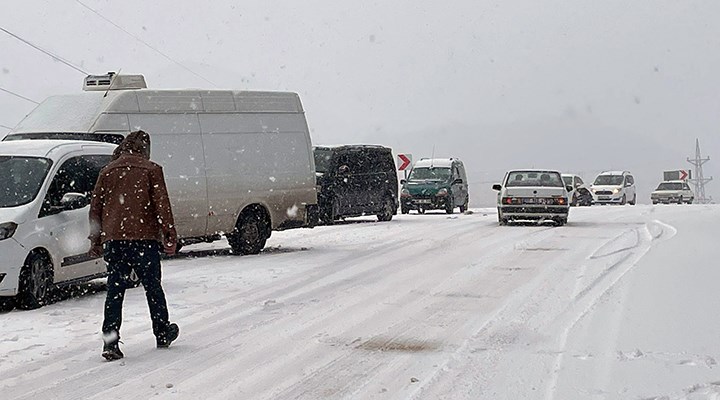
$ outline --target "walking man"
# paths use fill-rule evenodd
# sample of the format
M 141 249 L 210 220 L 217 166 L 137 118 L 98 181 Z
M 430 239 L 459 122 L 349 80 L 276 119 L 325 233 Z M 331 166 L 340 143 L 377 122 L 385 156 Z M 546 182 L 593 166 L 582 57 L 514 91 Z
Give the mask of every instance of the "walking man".
M 134 269 L 145 290 L 157 347 L 166 348 L 179 336 L 178 324 L 170 323 L 165 296 L 161 283 L 160 250 L 170 255 L 175 254 L 177 237 L 162 167 L 150 160 L 150 137 L 145 131 L 140 130 L 130 133 L 116 149 L 111 162 L 101 171 L 92 196 L 90 210 L 90 234 L 91 246 L 90 255 L 96 257 L 103 255 L 108 268 L 107 293 L 104 309 L 104 319 L 102 327 L 104 345 L 102 356 L 109 361 L 120 359 L 124 356 L 119 347 L 120 331 L 123 301 L 126 289 L 130 283 L 130 274 Z

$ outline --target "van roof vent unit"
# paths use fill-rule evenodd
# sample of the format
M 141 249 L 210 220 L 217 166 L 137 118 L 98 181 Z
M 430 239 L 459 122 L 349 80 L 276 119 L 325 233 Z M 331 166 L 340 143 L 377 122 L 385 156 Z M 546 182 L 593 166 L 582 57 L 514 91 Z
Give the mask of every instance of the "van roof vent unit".
M 119 90 L 142 89 L 147 88 L 146 82 L 143 75 L 120 75 L 113 72 L 109 72 L 104 75 L 89 75 L 85 78 L 83 86 L 83 91 L 96 91 Z

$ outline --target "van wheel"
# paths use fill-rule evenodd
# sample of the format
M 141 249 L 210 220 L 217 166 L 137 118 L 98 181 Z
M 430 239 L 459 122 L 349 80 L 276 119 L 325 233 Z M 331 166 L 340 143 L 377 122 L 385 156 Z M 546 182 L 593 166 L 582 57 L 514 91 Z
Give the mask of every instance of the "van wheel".
M 409 208 L 406 207 L 401 205 L 401 213 L 404 214 L 408 214 L 409 212 Z
M 243 255 L 254 254 L 258 254 L 265 245 L 267 238 L 266 232 L 267 224 L 263 215 L 255 211 L 250 211 L 243 214 L 239 219 L 235 229 L 232 233 L 227 236 L 230 245 L 234 253 Z
M 392 220 L 393 214 L 395 210 L 395 205 L 393 199 L 387 196 L 384 203 L 384 207 L 381 213 L 376 215 L 379 221 L 384 222 Z
M 454 201 L 451 197 L 447 204 L 446 205 L 445 210 L 447 214 L 453 214 L 455 206 L 454 203 Z
M 423 214 L 425 213 L 425 209 L 422 207 L 418 207 L 417 212 L 418 210 L 418 214 Z
M 467 197 L 464 203 L 465 204 L 460 205 L 460 212 L 463 213 L 467 211 L 468 210 L 469 198 L 470 197 Z
M 627 195 L 623 195 L 622 199 L 621 200 L 620 205 L 625 205 L 627 203 L 626 196 Z
M 40 253 L 35 252 L 30 254 L 26 260 L 25 265 L 22 267 L 19 279 L 19 293 L 16 300 L 18 308 L 27 310 L 39 308 L 46 304 L 52 284 L 52 269 L 47 257 Z
M 635 205 L 636 203 L 636 201 L 637 195 L 635 194 L 632 201 L 628 203 L 631 205 Z

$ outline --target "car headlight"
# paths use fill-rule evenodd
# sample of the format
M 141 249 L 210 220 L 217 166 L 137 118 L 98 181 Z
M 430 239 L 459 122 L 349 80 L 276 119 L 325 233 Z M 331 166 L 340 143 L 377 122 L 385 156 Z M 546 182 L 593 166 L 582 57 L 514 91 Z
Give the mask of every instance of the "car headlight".
M 18 225 L 16 223 L 12 222 L 7 222 L 9 223 L 4 223 L 0 224 L 0 240 L 8 239 L 8 238 L 12 237 L 16 230 Z
M 443 188 L 439 190 L 438 189 L 437 196 L 444 196 L 448 195 L 448 190 L 445 188 Z
M 613 194 L 616 194 L 620 192 L 620 189 L 619 188 L 615 188 L 614 190 L 613 188 Z

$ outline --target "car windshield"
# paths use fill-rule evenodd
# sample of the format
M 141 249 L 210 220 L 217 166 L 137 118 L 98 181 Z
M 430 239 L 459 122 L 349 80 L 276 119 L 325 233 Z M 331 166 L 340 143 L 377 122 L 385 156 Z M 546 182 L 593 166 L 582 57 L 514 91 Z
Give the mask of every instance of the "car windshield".
M 329 170 L 330 166 L 330 162 L 332 155 L 332 151 L 328 149 L 315 149 L 314 152 L 315 171 L 321 173 L 325 173 Z
M 623 175 L 600 175 L 596 177 L 596 178 L 593 184 L 596 185 L 602 185 L 619 186 L 623 184 Z
M 563 176 L 562 178 L 565 185 L 572 185 L 572 177 L 568 176 Z
M 446 167 L 420 167 L 418 168 L 413 168 L 409 176 L 409 181 L 418 180 L 436 180 L 440 181 L 449 179 L 451 175 L 450 168 Z
M 563 187 L 563 181 L 559 173 L 550 171 L 514 171 L 509 174 L 506 185 L 508 187 L 520 187 L 524 186 L 543 187 Z
M 14 207 L 26 204 L 33 200 L 36 197 L 52 163 L 49 159 L 32 157 L 4 156 L 0 156 L 0 187 L 0 208 Z
M 661 182 L 657 189 L 658 191 L 679 190 L 683 190 L 683 184 L 679 182 Z

